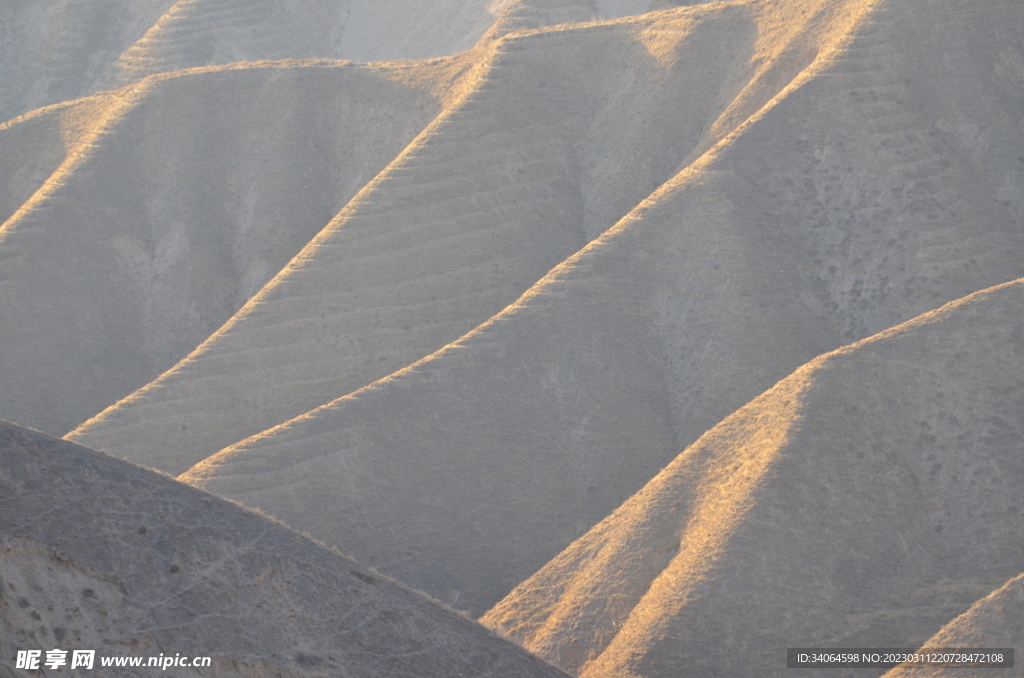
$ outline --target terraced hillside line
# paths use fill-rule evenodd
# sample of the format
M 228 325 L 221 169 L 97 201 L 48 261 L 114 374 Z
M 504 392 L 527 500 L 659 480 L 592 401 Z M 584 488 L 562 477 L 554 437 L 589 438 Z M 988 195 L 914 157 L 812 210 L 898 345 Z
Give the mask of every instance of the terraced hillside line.
M 1009 580 L 1001 587 L 973 604 L 966 612 L 952 620 L 924 644 L 922 648 L 980 648 L 1020 648 L 1024 635 L 1024 575 L 1019 575 Z M 911 675 L 927 678 L 943 678 L 957 676 L 976 678 L 991 674 L 992 669 L 939 668 L 935 667 L 928 668 L 901 666 L 886 673 L 884 678 L 902 678 Z M 1015 668 L 1011 671 L 1001 671 L 1018 678 L 1023 672 L 1015 656 Z
M 562 673 L 468 619 L 391 580 L 268 519 L 174 481 L 94 451 L 0 421 L 0 564 L 3 570 L 0 640 L 3 666 L 14 667 L 17 650 L 58 647 L 95 650 L 94 667 L 99 671 L 103 657 L 211 657 L 212 666 L 201 669 L 174 667 L 174 676 L 197 676 L 310 678 L 326 675 L 378 678 L 382 676 L 565 677 Z M 119 678 L 139 675 L 139 668 L 101 667 L 104 674 Z
M 971 295 L 883 333 L 815 359 L 709 431 L 629 501 L 518 588 L 484 617 L 483 622 L 566 669 L 585 678 L 628 675 L 785 675 L 778 647 L 917 647 L 979 597 L 1014 574 L 1023 558 L 1019 527 L 1022 425 L 1022 323 L 1017 312 L 1024 303 L 1024 281 L 1016 281 Z
M 732 86 L 733 66 L 692 73 L 684 59 L 657 60 L 637 35 L 647 24 L 622 23 L 530 34 L 499 42 L 482 79 L 340 213 L 333 223 L 245 309 L 186 361 L 143 390 L 74 431 L 72 437 L 149 466 L 180 473 L 222 448 L 368 385 L 436 351 L 494 315 L 591 238 L 609 227 L 651 191 L 651 177 L 661 180 L 705 137 L 720 97 L 690 98 L 691 87 L 719 88 L 718 75 Z M 744 54 L 752 38 L 749 14 L 741 7 L 695 21 L 682 13 L 665 18 L 691 38 L 673 38 L 673 49 L 696 56 L 724 37 L 733 52 Z M 639 100 L 650 113 L 613 134 L 612 119 Z M 590 82 L 573 75 L 583 68 L 607 74 Z M 660 143 L 667 133 L 674 143 Z
M 5 417 L 61 434 L 155 378 L 200 344 L 287 263 L 359 189 L 437 114 L 440 105 L 433 92 L 397 81 L 389 72 L 416 68 L 294 64 L 199 72 L 153 79 L 134 88 L 56 107 L 0 129 L 1 145 L 14 149 L 29 144 L 51 149 L 52 166 L 43 153 L 31 160 L 14 152 L 0 157 L 0 171 L 12 181 L 45 177 L 33 195 L 5 222 L 0 240 L 0 338 L 6 348 L 0 356 L 0 411 Z

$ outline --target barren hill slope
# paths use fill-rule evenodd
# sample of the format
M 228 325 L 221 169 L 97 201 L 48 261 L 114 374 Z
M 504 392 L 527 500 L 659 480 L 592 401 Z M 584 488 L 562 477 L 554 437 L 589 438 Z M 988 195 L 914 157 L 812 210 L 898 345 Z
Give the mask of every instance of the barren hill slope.
M 139 669 L 100 668 L 101 657 L 210 656 L 213 670 L 175 668 L 166 675 L 300 678 L 304 676 L 532 676 L 564 676 L 475 623 L 398 584 L 267 519 L 179 483 L 68 442 L 0 422 L 0 611 L 0 674 L 12 676 L 17 650 L 81 649 L 97 651 L 93 671 L 112 676 L 138 676 Z
M 1024 642 L 1024 575 L 1018 575 L 1008 581 L 1001 587 L 973 605 L 966 612 L 950 622 L 924 644 L 925 648 L 1021 648 Z M 899 667 L 885 674 L 885 678 L 905 678 L 909 676 L 919 676 L 923 678 L 942 678 L 951 677 L 978 678 L 992 675 L 992 670 L 945 669 L 939 668 Z M 1018 678 L 1024 674 L 1020 661 L 1015 657 L 1015 669 L 1001 672 Z
M 508 44 L 631 27 L 652 53 L 677 68 L 670 45 L 684 50 L 704 27 L 732 25 L 731 39 L 754 40 L 749 79 L 741 79 L 692 154 L 700 155 L 610 230 L 560 266 L 499 316 L 427 359 L 335 402 L 229 447 L 182 476 L 212 491 L 260 508 L 450 602 L 478 612 L 609 512 L 702 433 L 814 356 L 885 329 L 973 291 L 1022 277 L 1020 217 L 1012 190 L 1024 147 L 1015 131 L 1020 96 L 1009 69 L 978 57 L 936 67 L 939 33 L 965 53 L 1000 44 L 1005 65 L 1022 53 L 1019 11 L 991 10 L 974 23 L 960 23 L 955 2 L 868 7 L 830 3 L 807 7 L 807 25 L 793 26 L 764 6 L 736 4 L 679 10 L 593 28 L 549 31 L 510 40 Z M 143 437 L 185 440 L 172 430 L 188 399 L 157 399 L 159 382 L 74 434 L 122 454 L 135 454 Z M 614 170 L 634 143 L 587 161 L 583 195 L 604 175 L 630 177 Z M 628 116 L 610 119 L 607 134 L 632 139 Z M 192 379 L 176 388 L 194 398 L 203 371 L 197 362 Z M 917 20 L 916 9 L 937 16 L 935 25 Z M 219 403 L 231 398 L 225 380 Z M 770 32 L 746 34 L 743 25 Z
M 563 668 L 584 677 L 785 676 L 785 647 L 919 647 L 947 621 L 1020 570 L 1024 559 L 1021 483 L 1024 479 L 1024 280 L 971 295 L 885 332 L 812 361 L 705 434 L 636 495 L 492 609 L 481 621 Z
M 440 111 L 444 84 L 450 79 L 445 64 L 379 67 L 295 62 L 251 67 L 210 69 L 153 78 L 130 88 L 44 109 L 0 128 L 0 340 L 0 416 L 59 435 L 158 376 L 202 342 L 269 280 Z
M 476 81 L 384 171 L 273 281 L 198 351 L 152 384 L 74 431 L 74 439 L 177 474 L 226 446 L 352 392 L 433 353 L 503 310 L 549 271 L 616 222 L 656 186 L 672 176 L 684 158 L 722 133 L 711 126 L 755 74 L 742 68 L 755 38 L 751 6 L 741 4 L 694 17 L 683 12 L 629 22 L 523 34 L 495 43 Z M 719 54 L 712 68 L 690 69 L 688 59 Z M 600 77 L 580 78 L 582 72 L 600 72 Z

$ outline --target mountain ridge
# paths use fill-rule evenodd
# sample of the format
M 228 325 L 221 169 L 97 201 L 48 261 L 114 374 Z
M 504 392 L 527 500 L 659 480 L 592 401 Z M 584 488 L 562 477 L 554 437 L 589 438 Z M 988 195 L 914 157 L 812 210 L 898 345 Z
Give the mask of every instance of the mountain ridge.
M 915 647 L 1017 569 L 1023 556 L 1016 544 L 1018 502 L 1011 488 L 1019 474 L 1020 424 L 1007 417 L 1018 409 L 1021 325 L 1000 322 L 1023 301 L 1024 283 L 1016 281 L 971 295 L 911 321 L 812 360 L 702 436 L 644 488 L 485 615 L 481 620 L 571 673 L 588 678 L 634 673 L 658 678 L 688 671 L 726 675 L 780 675 L 787 670 L 779 647 Z M 920 354 L 944 356 L 920 366 Z

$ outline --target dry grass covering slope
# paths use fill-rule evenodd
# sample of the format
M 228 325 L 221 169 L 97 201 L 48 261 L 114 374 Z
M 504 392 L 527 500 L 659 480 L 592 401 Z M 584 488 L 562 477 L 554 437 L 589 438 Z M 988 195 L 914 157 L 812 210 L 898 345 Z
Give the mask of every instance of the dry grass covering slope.
M 327 222 L 437 114 L 448 71 L 445 63 L 380 67 L 292 62 L 248 67 L 209 69 L 151 78 L 136 86 L 49 108 L 0 127 L 0 229 L 0 381 L 0 415 L 59 435 L 163 373 L 215 331 L 320 231 Z
M 1024 555 L 1021 521 L 1024 429 L 1024 280 L 973 294 L 871 338 L 815 359 L 709 431 L 625 504 L 492 609 L 481 621 L 572 673 L 586 678 L 786 675 L 785 647 L 919 647 L 947 621 L 1020 570 Z
M 137 676 L 139 669 L 99 668 L 99 656 L 211 656 L 214 670 L 173 669 L 173 675 L 297 678 L 319 676 L 480 676 L 565 676 L 457 613 L 283 527 L 228 502 L 80 446 L 12 425 L 0 422 L 0 610 L 0 663 L 8 676 L 18 649 L 97 649 L 95 670 L 109 676 Z
M 1018 575 L 1008 581 L 1000 588 L 975 603 L 966 612 L 950 622 L 923 645 L 927 648 L 1021 648 L 1024 644 L 1024 575 Z M 885 678 L 905 678 L 909 676 L 919 676 L 923 678 L 945 678 L 950 677 L 979 678 L 992 675 L 992 669 L 955 669 L 908 667 L 898 667 L 885 674 Z M 1024 668 L 1015 656 L 1015 669 L 1011 672 L 1001 672 L 1018 678 L 1024 674 Z
M 355 393 L 227 448 L 182 478 L 265 510 L 455 605 L 479 612 L 635 491 L 660 467 L 722 419 L 815 356 L 878 332 L 972 292 L 1021 277 L 1019 208 L 1011 192 L 1024 150 L 1017 129 L 1020 100 L 1014 54 L 1021 55 L 1021 13 L 994 8 L 974 22 L 961 22 L 960 3 L 920 1 L 913 7 L 884 3 L 729 3 L 674 10 L 605 25 L 528 33 L 507 39 L 498 50 L 529 54 L 535 45 L 572 44 L 591 73 L 598 73 L 603 36 L 629 32 L 658 65 L 645 82 L 634 65 L 612 116 L 596 115 L 586 142 L 580 190 L 585 237 L 593 239 L 624 205 L 609 187 L 627 185 L 646 159 L 653 194 L 499 315 L 436 354 Z M 140 439 L 175 438 L 175 416 L 200 409 L 181 396 L 147 410 L 158 394 L 152 386 L 80 431 L 98 446 L 133 455 Z M 646 96 L 686 84 L 688 100 L 716 102 L 700 124 L 670 108 L 681 133 L 667 134 L 657 105 L 636 105 Z M 700 82 L 708 61 L 698 59 L 711 45 L 731 50 L 738 62 Z M 938 57 L 950 43 L 963 53 L 989 53 L 994 40 L 1001 48 L 999 63 L 977 56 L 947 63 Z M 179 391 L 193 398 L 204 372 L 199 363 Z M 574 63 L 556 50 L 544 78 Z M 661 166 L 652 159 L 675 142 L 679 144 Z M 225 380 L 219 398 L 229 402 L 232 382 Z M 678 175 L 667 160 L 682 156 Z M 501 92 L 497 76 L 487 94 Z

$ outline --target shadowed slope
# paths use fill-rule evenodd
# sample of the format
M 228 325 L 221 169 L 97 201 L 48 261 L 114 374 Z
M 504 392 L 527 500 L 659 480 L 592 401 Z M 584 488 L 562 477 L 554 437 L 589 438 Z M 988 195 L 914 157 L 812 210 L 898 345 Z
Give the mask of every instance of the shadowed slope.
M 392 581 L 273 522 L 197 490 L 85 448 L 0 421 L 0 566 L 2 570 L 0 637 L 3 666 L 12 667 L 16 649 L 96 648 L 95 670 L 104 656 L 211 656 L 216 676 L 325 676 L 558 676 L 563 675 L 465 618 Z M 101 669 L 106 676 L 138 676 L 138 670 Z M 210 676 L 210 671 L 173 669 L 173 676 Z
M 385 171 L 339 214 L 333 223 L 239 314 L 192 356 L 149 386 L 77 429 L 72 438 L 177 474 L 232 443 L 354 391 L 432 353 L 502 310 L 546 273 L 614 223 L 656 185 L 672 176 L 679 162 L 710 137 L 709 124 L 746 83 L 741 69 L 754 37 L 750 8 L 723 7 L 698 20 L 682 12 L 633 22 L 528 34 L 499 42 L 472 90 L 434 123 Z M 712 69 L 691 70 L 684 56 L 720 54 Z M 624 117 L 639 104 L 646 111 L 643 117 Z M 651 43 L 664 47 L 665 55 L 651 55 Z M 582 72 L 601 73 L 600 77 L 580 78 Z
M 375 67 L 297 64 L 210 70 L 155 78 L 128 89 L 42 110 L 0 129 L 0 307 L 0 414 L 60 434 L 162 373 L 208 337 L 295 255 L 367 181 L 390 161 L 440 110 L 435 84 L 447 82 L 442 65 Z
M 932 305 L 1021 275 L 1021 261 L 1007 244 L 1013 215 L 996 200 L 1007 149 L 990 149 L 992 174 L 985 174 L 957 138 L 927 135 L 933 110 L 922 112 L 920 92 L 904 106 L 879 107 L 877 100 L 855 101 L 850 88 L 906 79 L 890 38 L 897 33 L 911 51 L 931 44 L 930 26 L 915 34 L 912 11 L 876 21 L 864 5 L 825 3 L 807 7 L 806 25 L 787 24 L 782 13 L 748 14 L 742 4 L 652 15 L 618 25 L 636 27 L 650 54 L 674 65 L 672 44 L 683 50 L 695 32 L 671 31 L 669 18 L 703 16 L 709 23 L 752 19 L 760 28 L 747 80 L 737 75 L 722 117 L 711 123 L 693 153 L 741 127 L 652 195 L 615 227 L 557 269 L 499 317 L 429 359 L 357 393 L 224 450 L 182 478 L 267 511 L 475 613 L 594 522 L 702 433 L 799 366 L 842 342 L 929 311 Z M 1004 96 L 998 75 L 980 67 L 939 82 L 949 109 L 971 111 L 978 85 Z M 888 228 L 902 237 L 883 253 L 870 245 Z M 995 97 L 987 103 L 1009 120 L 1014 101 Z M 132 434 L 148 429 L 174 434 L 139 418 Z M 597 177 L 604 157 L 596 152 L 587 166 Z M 910 141 L 886 155 L 894 137 Z M 910 156 L 910 165 L 889 165 L 900 156 Z M 338 519 L 358 529 L 337 530 Z
M 1019 652 L 1024 643 L 1024 575 L 1018 575 L 1007 582 L 1000 588 L 978 601 L 963 614 L 948 623 L 935 635 L 923 645 L 927 648 L 1015 648 Z M 885 674 L 885 678 L 908 678 L 912 676 L 924 678 L 980 678 L 992 675 L 992 669 L 980 669 L 976 670 L 943 668 L 898 667 Z M 1024 674 L 1019 658 L 1015 658 L 1015 669 L 1000 672 L 1018 678 Z
M 648 677 L 785 675 L 785 647 L 918 647 L 947 620 L 1019 569 L 1024 557 L 1021 511 L 1024 371 L 1024 280 L 974 294 L 879 335 L 814 360 L 708 432 L 630 500 L 492 609 L 481 621 L 568 670 L 588 678 L 641 675 Z

